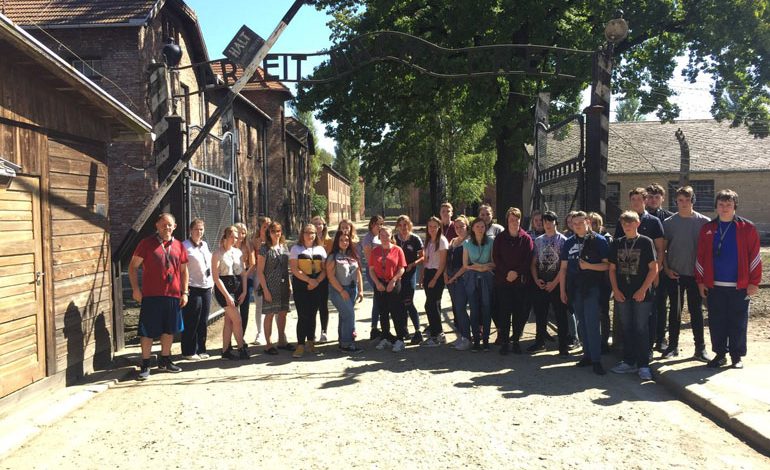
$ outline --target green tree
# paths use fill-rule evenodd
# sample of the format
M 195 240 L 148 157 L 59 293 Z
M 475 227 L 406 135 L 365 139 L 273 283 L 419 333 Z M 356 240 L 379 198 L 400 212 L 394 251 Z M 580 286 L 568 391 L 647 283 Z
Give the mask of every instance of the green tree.
M 640 98 L 631 96 L 621 99 L 615 107 L 616 119 L 617 122 L 636 122 L 645 121 L 646 117 L 639 112 L 639 108 L 641 104 Z
M 351 187 L 351 198 L 350 203 L 352 213 L 355 213 L 359 208 L 362 195 L 360 186 L 358 182 L 360 174 L 360 161 L 359 150 L 351 144 L 347 142 L 340 142 L 335 149 L 335 155 L 332 167 L 350 181 Z
M 318 9 L 326 8 L 334 15 L 331 24 L 333 41 L 340 42 L 365 33 L 382 30 L 394 30 L 409 33 L 447 48 L 497 44 L 539 44 L 593 50 L 606 41 L 603 36 L 604 24 L 619 6 L 632 27 L 628 39 L 615 48 L 614 93 L 631 91 L 640 98 L 640 114 L 655 113 L 661 120 L 675 119 L 680 111 L 669 99 L 674 92 L 668 85 L 676 67 L 676 57 L 688 52 L 685 76 L 693 82 L 702 71 L 713 76 L 714 116 L 740 121 L 761 137 L 768 135 L 770 64 L 770 9 L 767 0 L 738 0 L 730 2 L 692 0 L 612 1 L 575 2 L 563 0 L 456 0 L 448 3 L 422 0 L 318 0 Z M 520 204 L 525 172 L 529 158 L 525 145 L 531 144 L 535 97 L 539 91 L 548 91 L 566 115 L 579 111 L 580 93 L 590 83 L 591 59 L 566 61 L 565 67 L 579 79 L 571 81 L 520 75 L 448 81 L 425 76 L 400 64 L 380 62 L 340 80 L 300 91 L 300 108 L 318 110 L 320 121 L 337 124 L 327 132 L 347 141 L 362 142 L 364 175 L 400 176 L 418 180 L 434 165 L 431 139 L 412 140 L 417 134 L 429 132 L 437 109 L 460 109 L 460 124 L 488 121 L 483 148 L 495 152 L 494 166 L 498 210 Z M 718 104 L 726 89 L 741 89 L 744 115 L 731 114 Z M 334 75 L 330 62 L 315 69 L 317 78 Z

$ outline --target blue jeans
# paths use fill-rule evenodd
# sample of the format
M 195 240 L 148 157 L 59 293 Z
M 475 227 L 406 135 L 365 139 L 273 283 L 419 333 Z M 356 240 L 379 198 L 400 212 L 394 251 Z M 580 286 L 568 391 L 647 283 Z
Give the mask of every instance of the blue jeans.
M 737 289 L 733 287 L 722 287 L 716 286 L 708 290 L 707 302 L 709 317 L 709 327 L 712 343 L 712 349 L 716 354 L 725 356 L 729 353 L 732 361 L 736 362 L 747 353 L 747 327 L 750 303 L 748 299 L 746 289 Z
M 452 303 L 452 308 L 454 316 L 454 320 L 460 336 L 470 340 L 470 318 L 468 314 L 467 307 L 468 302 L 467 298 L 465 280 L 465 276 L 462 276 L 452 284 L 447 285 Z
M 640 368 L 649 366 L 649 354 L 650 320 L 655 302 L 651 301 L 647 302 L 637 302 L 632 299 L 628 299 L 624 302 L 615 301 L 615 310 L 618 314 L 621 324 L 623 332 L 623 362 L 629 365 L 634 365 Z
M 404 308 L 405 311 L 412 322 L 415 332 L 420 332 L 420 325 L 419 314 L 413 302 L 417 281 L 417 268 L 415 268 L 402 276 L 402 283 L 401 296 Z
M 493 271 L 484 272 L 468 271 L 464 276 L 467 298 L 470 304 L 471 314 L 470 313 L 471 329 L 471 334 L 474 341 L 478 340 L 480 336 L 479 329 L 480 323 L 483 327 L 481 337 L 486 344 L 489 338 L 491 323 L 493 277 Z
M 379 321 L 379 306 L 377 302 L 373 302 L 372 307 L 371 317 L 371 321 L 372 329 L 376 329 L 378 325 Z M 365 269 L 365 278 L 369 286 L 373 293 L 376 291 L 375 285 L 369 273 L 369 269 Z M 365 262 L 364 264 L 366 267 L 367 265 Z
M 600 362 L 601 344 L 600 324 L 599 285 L 587 287 L 576 287 L 571 290 L 569 297 L 572 303 L 577 321 L 578 333 L 583 344 L 583 355 L 595 363 Z
M 329 284 L 329 299 L 338 311 L 338 337 L 340 346 L 348 346 L 353 344 L 353 332 L 355 328 L 355 312 L 354 308 L 358 290 L 355 281 L 348 286 L 342 286 L 349 296 L 349 300 L 344 300 L 339 292 Z

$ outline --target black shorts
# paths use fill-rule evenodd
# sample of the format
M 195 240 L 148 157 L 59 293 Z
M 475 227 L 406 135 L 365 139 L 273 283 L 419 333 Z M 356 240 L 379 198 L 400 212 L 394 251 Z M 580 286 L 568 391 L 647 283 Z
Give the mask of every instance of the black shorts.
M 173 335 L 183 331 L 184 327 L 182 313 L 179 298 L 163 296 L 154 296 L 150 297 L 143 297 L 141 305 L 139 322 L 138 327 L 138 335 L 142 337 L 157 338 L 164 334 L 169 334 Z
M 241 280 L 240 276 L 220 276 L 220 279 L 223 283 L 227 291 L 233 298 L 237 307 L 238 299 L 242 292 Z M 215 297 L 220 306 L 223 308 L 227 307 L 227 302 L 224 296 L 219 289 L 215 286 L 214 290 L 215 292 Z

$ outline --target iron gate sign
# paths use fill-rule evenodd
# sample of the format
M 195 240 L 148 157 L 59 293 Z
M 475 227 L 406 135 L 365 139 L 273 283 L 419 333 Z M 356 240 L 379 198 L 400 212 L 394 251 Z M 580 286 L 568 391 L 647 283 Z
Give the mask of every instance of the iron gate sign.
M 509 44 L 478 46 L 453 49 L 445 48 L 406 33 L 390 31 L 382 31 L 365 34 L 342 43 L 327 51 L 313 53 L 267 54 L 262 63 L 266 77 L 253 77 L 252 82 L 271 81 L 296 82 L 307 84 L 317 84 L 330 82 L 349 75 L 370 64 L 387 61 L 401 63 L 422 73 L 439 78 L 455 79 L 484 76 L 524 75 L 571 79 L 577 79 L 575 75 L 565 73 L 569 68 L 569 61 L 582 60 L 593 52 L 583 50 L 526 44 Z M 203 73 L 213 63 L 218 63 L 223 73 L 223 87 L 232 85 L 237 79 L 236 64 L 242 65 L 226 53 L 227 58 L 185 66 L 177 69 L 200 68 Z M 302 77 L 303 65 L 309 58 L 327 56 L 333 72 L 330 76 L 309 78 Z M 234 40 L 238 40 L 240 33 Z
M 260 36 L 245 25 L 244 24 L 228 45 L 223 53 L 230 61 L 243 67 L 247 67 L 253 60 L 256 56 L 259 50 L 265 42 Z

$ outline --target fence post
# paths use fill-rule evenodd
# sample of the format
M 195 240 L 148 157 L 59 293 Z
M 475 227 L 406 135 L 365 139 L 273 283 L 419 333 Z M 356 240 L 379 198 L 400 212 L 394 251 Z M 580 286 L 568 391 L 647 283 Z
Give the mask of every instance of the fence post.
M 608 44 L 595 53 L 593 64 L 593 80 L 591 92 L 591 106 L 586 109 L 587 121 L 585 171 L 585 205 L 584 210 L 598 212 L 606 215 L 607 174 L 608 160 L 608 142 L 610 101 L 611 97 L 612 45 Z

